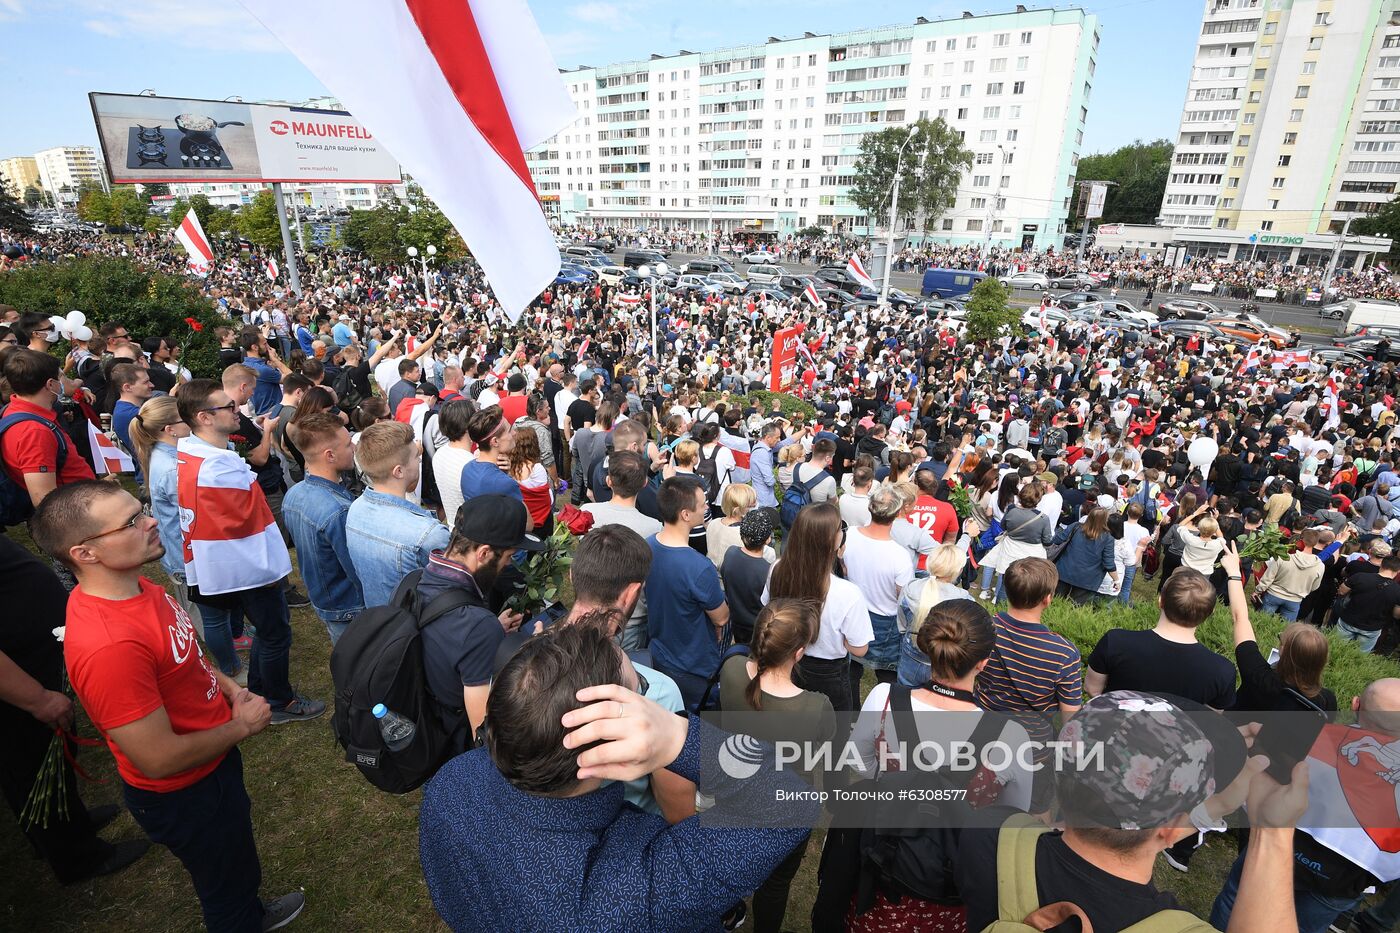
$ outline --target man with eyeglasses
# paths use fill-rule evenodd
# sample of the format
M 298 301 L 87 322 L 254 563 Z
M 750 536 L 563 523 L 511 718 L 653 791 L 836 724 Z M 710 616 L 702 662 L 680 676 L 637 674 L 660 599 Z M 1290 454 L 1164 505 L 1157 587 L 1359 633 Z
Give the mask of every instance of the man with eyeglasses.
M 47 498 L 32 520 L 33 539 L 45 552 L 71 569 L 79 581 L 67 603 L 64 654 L 74 691 L 115 757 L 127 807 L 151 840 L 167 846 L 189 871 L 209 930 L 275 930 L 293 921 L 305 904 L 299 891 L 265 903 L 257 896 L 261 876 L 237 743 L 263 730 L 272 718 L 267 700 L 210 667 L 200 648 L 193 623 L 174 598 L 140 573 L 144 564 L 158 560 L 164 552 L 157 523 L 128 492 L 113 484 L 91 481 L 71 484 Z
M 324 713 L 325 703 L 296 695 L 289 681 L 289 658 L 292 636 L 287 599 L 282 584 L 292 569 L 289 553 L 253 470 L 230 445 L 230 438 L 239 428 L 238 406 L 215 381 L 200 379 L 184 384 L 178 396 L 179 413 L 193 433 L 178 442 L 178 494 L 184 537 L 184 559 L 190 599 L 200 606 L 206 642 L 227 677 L 238 673 L 238 661 L 232 645 L 233 613 L 239 612 L 256 626 L 246 675 L 249 688 L 267 698 L 272 708 L 272 724 L 313 720 Z M 265 421 L 262 428 L 269 432 L 273 424 Z
M 63 392 L 63 379 L 59 361 L 50 355 L 27 349 L 17 349 L 10 353 L 4 362 L 4 374 L 11 388 L 11 400 L 0 423 L 0 458 L 11 481 L 27 493 L 34 508 L 58 486 L 95 477 L 92 468 L 75 449 L 59 424 L 56 405 Z

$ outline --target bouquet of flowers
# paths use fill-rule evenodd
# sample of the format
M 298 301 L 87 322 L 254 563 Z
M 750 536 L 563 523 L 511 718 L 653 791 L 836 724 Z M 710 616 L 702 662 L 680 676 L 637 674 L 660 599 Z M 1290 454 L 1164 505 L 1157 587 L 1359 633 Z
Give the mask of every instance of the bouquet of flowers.
M 27 829 L 35 825 L 47 828 L 51 812 L 56 812 L 59 818 L 65 821 L 69 819 L 67 796 L 67 769 L 64 762 L 71 763 L 79 774 L 87 776 L 77 765 L 70 742 L 90 746 L 100 744 L 94 740 L 67 733 L 60 727 L 56 727 L 43 761 L 19 817 L 20 827 Z M 71 695 L 66 666 L 63 666 L 61 692 Z M 53 628 L 53 636 L 61 643 L 64 639 L 65 627 Z
M 572 554 L 574 535 L 563 521 L 557 521 L 553 532 L 545 542 L 546 548 L 531 555 L 522 566 L 524 582 L 507 603 L 507 607 L 522 613 L 527 620 L 554 603 L 558 597 L 573 558 Z
M 1244 538 L 1239 550 L 1240 557 L 1261 561 L 1288 556 L 1292 550 L 1289 540 L 1283 536 L 1278 527 L 1264 527 Z
M 960 521 L 964 521 L 972 514 L 973 506 L 970 491 L 957 477 L 950 477 L 948 481 L 949 485 L 949 501 L 954 507 Z

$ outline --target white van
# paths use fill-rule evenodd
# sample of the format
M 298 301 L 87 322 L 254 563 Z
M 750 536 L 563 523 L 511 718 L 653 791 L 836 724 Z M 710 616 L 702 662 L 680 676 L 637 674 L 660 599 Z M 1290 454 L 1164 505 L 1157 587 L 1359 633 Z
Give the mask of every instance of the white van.
M 1384 326 L 1400 328 L 1400 302 L 1382 299 L 1368 298 L 1344 301 L 1345 309 L 1342 315 L 1344 334 L 1354 334 L 1365 327 Z

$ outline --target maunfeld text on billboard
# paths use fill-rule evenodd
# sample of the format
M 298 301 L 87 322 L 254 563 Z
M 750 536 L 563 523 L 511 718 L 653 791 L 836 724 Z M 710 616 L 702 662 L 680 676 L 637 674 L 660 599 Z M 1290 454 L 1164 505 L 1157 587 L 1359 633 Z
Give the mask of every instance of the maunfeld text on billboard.
M 279 182 L 397 184 L 402 178 L 397 162 L 350 113 L 282 105 L 91 93 L 89 97 L 110 179 L 116 183 L 190 182 Z

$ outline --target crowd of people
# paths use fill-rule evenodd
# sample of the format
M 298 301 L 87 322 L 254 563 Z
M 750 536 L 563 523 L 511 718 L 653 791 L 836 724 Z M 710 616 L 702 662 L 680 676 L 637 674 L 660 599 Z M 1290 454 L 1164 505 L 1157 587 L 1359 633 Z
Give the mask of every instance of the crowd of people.
M 600 282 L 550 287 L 512 326 L 470 259 L 441 264 L 427 277 L 342 252 L 302 256 L 305 294 L 298 298 L 232 252 L 193 282 L 223 317 L 218 371 L 189 372 L 174 340 L 87 308 L 93 339 L 65 347 L 47 315 L 1 306 L 0 499 L 11 525 L 25 521 L 52 567 L 7 540 L 4 567 L 29 602 L 0 640 L 0 711 L 16 751 L 0 767 L 8 802 L 21 811 L 54 729 L 73 724 L 61 671 L 116 759 L 126 804 L 150 840 L 167 846 L 188 869 L 210 930 L 278 929 L 303 909 L 301 891 L 264 901 L 238 746 L 268 726 L 320 720 L 328 701 L 295 687 L 297 640 L 323 636 L 292 625 L 291 608 L 308 605 L 332 645 L 363 645 L 362 624 L 388 605 L 421 606 L 422 681 L 443 747 L 425 775 L 419 854 L 434 906 L 454 929 L 733 929 L 751 910 L 757 930 L 783 930 L 792 881 L 805 860 L 822 860 L 813 929 L 975 930 L 1067 902 L 1103 931 L 1161 915 L 1159 929 L 1196 929 L 1151 879 L 1158 855 L 1185 871 L 1200 837 L 1243 806 L 1252 822 L 1209 921 L 1220 930 L 1391 930 L 1400 914 L 1395 884 L 1367 907 L 1366 894 L 1400 878 L 1400 861 L 1359 828 L 1321 833 L 1305 762 L 1282 784 L 1254 757 L 1181 758 L 1200 743 L 1189 722 L 1140 737 L 1152 774 L 1103 773 L 1088 788 L 1025 769 L 983 783 L 979 805 L 1005 809 L 996 828 L 963 830 L 943 899 L 918 895 L 876 869 L 861 834 L 828 832 L 820 856 L 807 845 L 818 807 L 799 803 L 784 828 L 716 826 L 702 818 L 708 799 L 757 811 L 807 785 L 766 758 L 749 780 L 711 776 L 701 750 L 718 732 L 699 712 L 786 711 L 779 739 L 832 740 L 849 713 L 865 780 L 881 780 L 888 710 L 936 713 L 1037 714 L 1014 737 L 1107 736 L 1145 702 L 1176 710 L 1336 712 L 1345 700 L 1325 689 L 1332 631 L 1367 651 L 1388 651 L 1400 616 L 1400 453 L 1394 364 L 1272 366 L 1233 348 L 1068 320 L 974 346 L 947 320 L 884 307 L 833 314 L 802 299 L 660 296 L 656 336 L 644 296 Z M 69 818 L 25 830 L 62 882 L 128 869 L 146 843 L 105 843 L 96 832 L 109 817 L 70 792 Z M 578 535 L 570 571 L 572 604 L 525 618 L 513 602 L 527 560 L 559 522 Z M 26 263 L 94 252 L 182 274 L 185 263 L 168 240 L 65 234 L 22 244 Z M 1153 628 L 1112 630 L 1082 651 L 1045 621 L 1050 605 L 1142 604 L 1154 588 L 1160 609 Z M 1379 679 L 1354 700 L 1353 738 L 1400 741 L 1400 680 Z M 766 395 L 774 332 L 800 332 L 798 371 L 783 397 Z M 1234 658 L 1212 652 L 1195 633 L 1222 602 L 1233 618 Z M 89 424 L 103 434 L 133 459 L 129 481 L 105 482 Z M 1250 621 L 1250 603 L 1285 620 L 1276 660 L 1265 657 Z M 1014 855 L 1035 884 L 1014 898 L 998 887 L 999 867 Z M 688 250 L 688 234 L 646 231 L 630 239 Z M 839 261 L 839 243 L 778 247 Z M 966 259 L 931 247 L 903 258 L 918 264 Z M 1133 261 L 1096 256 L 1094 268 L 1137 276 Z M 1062 256 L 1001 259 L 1047 269 Z M 142 575 L 158 563 L 167 587 Z

